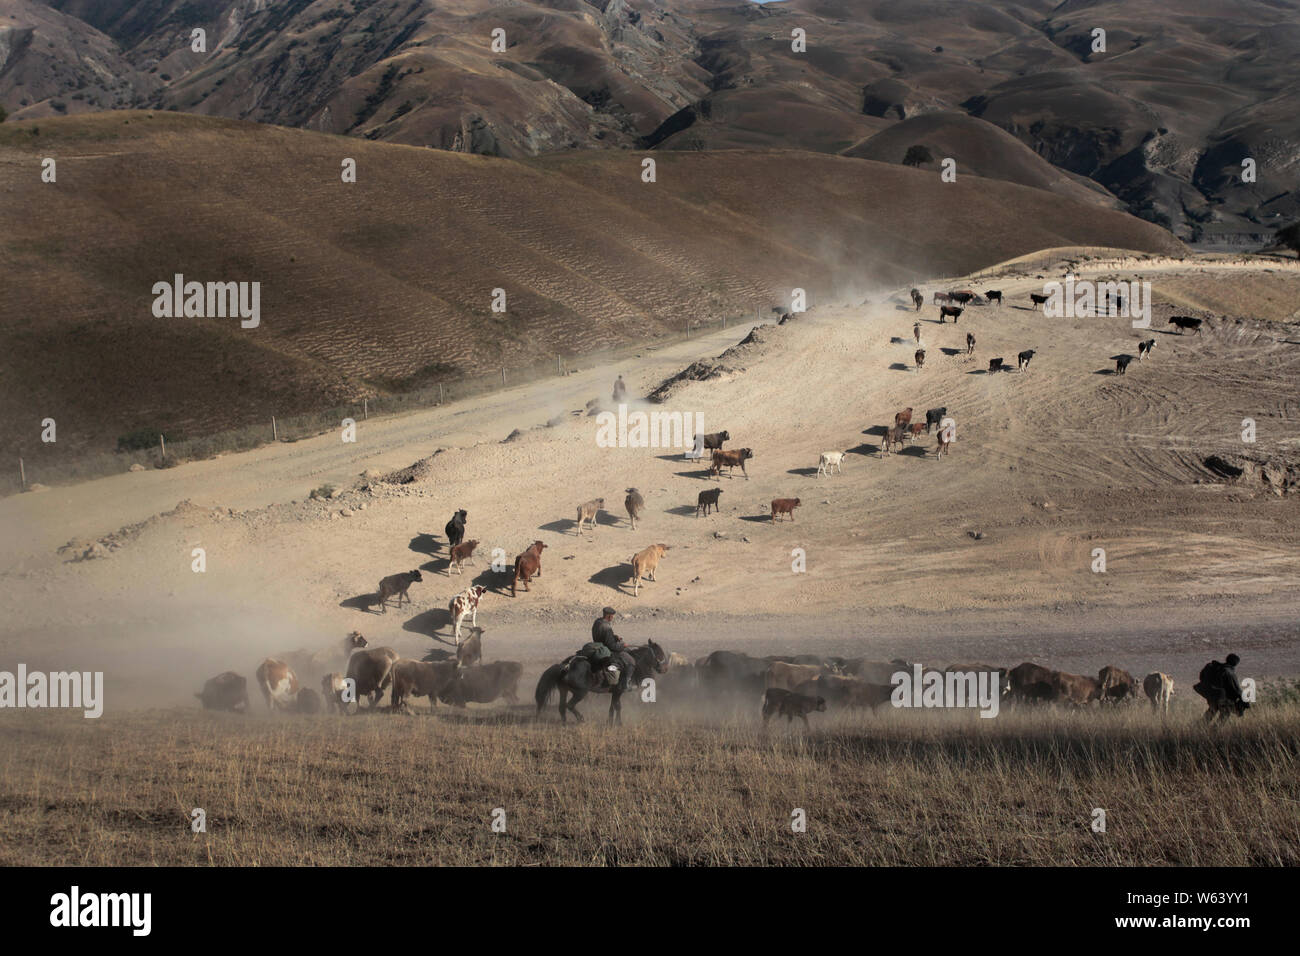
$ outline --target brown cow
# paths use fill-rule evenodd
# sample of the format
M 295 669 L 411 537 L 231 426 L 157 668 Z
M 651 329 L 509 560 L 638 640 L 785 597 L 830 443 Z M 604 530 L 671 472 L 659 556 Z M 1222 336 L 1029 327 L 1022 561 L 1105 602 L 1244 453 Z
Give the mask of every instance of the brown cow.
M 463 573 L 463 564 L 467 561 L 473 565 L 472 555 L 479 542 L 475 540 L 469 540 L 453 546 L 450 550 L 450 557 L 447 572 L 450 577 L 452 567 L 456 567 L 457 573 Z
M 659 562 L 670 546 L 663 544 L 654 544 L 633 555 L 629 560 L 632 566 L 632 578 L 630 582 L 634 584 L 634 596 L 639 595 L 639 587 L 642 577 L 646 577 L 649 581 L 656 581 L 655 574 Z
M 257 682 L 262 691 L 268 710 L 277 710 L 292 711 L 299 689 L 299 682 L 292 669 L 285 662 L 272 658 L 267 658 L 258 667 L 256 673 Z
M 538 539 L 527 549 L 516 557 L 514 565 L 514 575 L 511 588 L 512 597 L 516 596 L 516 586 L 522 580 L 526 591 L 530 591 L 529 582 L 533 576 L 540 576 L 541 572 L 540 556 L 546 545 Z
M 874 684 L 855 678 L 824 674 L 813 680 L 807 681 L 795 687 L 795 692 L 807 696 L 822 697 L 835 706 L 847 708 L 871 708 L 874 712 L 879 706 L 890 703 L 894 689 L 892 685 Z
M 913 411 L 913 407 L 908 407 L 897 413 L 894 420 L 894 425 L 910 424 Z
M 644 501 L 641 495 L 635 487 L 626 489 L 627 495 L 625 499 L 625 508 L 629 516 L 631 524 L 631 530 L 635 530 L 637 517 L 645 509 Z
M 910 295 L 916 311 L 919 311 L 924 302 L 924 298 L 921 292 L 918 289 L 914 288 L 910 290 Z
M 915 363 L 918 370 L 922 368 L 924 364 L 926 353 L 925 349 L 917 349 L 914 356 Z
M 929 422 L 925 423 L 911 423 L 907 428 L 907 433 L 911 442 L 914 443 L 920 435 L 927 433 L 929 428 Z
M 710 471 L 720 477 L 723 466 L 733 469 L 737 466 L 741 467 L 746 479 L 748 478 L 745 462 L 753 457 L 752 449 L 747 448 L 728 450 L 715 450 L 712 454 L 712 466 Z
M 966 355 L 972 355 L 976 344 L 976 338 L 973 333 L 967 332 L 966 339 L 967 348 Z
M 510 661 L 496 661 L 491 663 L 462 669 L 457 678 L 446 686 L 440 693 L 441 701 L 463 708 L 467 702 L 490 703 L 503 696 L 509 704 L 518 704 L 517 685 L 521 677 L 523 668 L 521 663 Z
M 764 674 L 764 686 L 768 688 L 774 687 L 793 692 L 799 684 L 816 679 L 822 674 L 822 668 L 815 665 L 805 665 L 773 661 L 768 666 Z
M 896 444 L 901 449 L 908 434 L 909 425 L 905 424 L 901 424 L 891 427 L 885 425 L 885 434 L 881 449 L 881 458 L 891 453 L 892 446 Z
M 771 500 L 771 520 L 774 521 L 782 514 L 789 515 L 791 521 L 794 520 L 793 513 L 794 509 L 800 505 L 802 499 L 796 498 L 779 498 Z
M 605 509 L 605 503 L 603 498 L 595 498 L 583 503 L 577 507 L 577 527 L 575 533 L 581 535 L 584 523 L 589 521 L 589 527 L 593 534 L 597 521 L 599 512 Z
M 811 697 L 776 688 L 768 688 L 765 692 L 762 710 L 763 721 L 765 725 L 773 714 L 786 717 L 788 723 L 797 715 L 808 728 L 807 714 L 813 712 L 823 712 L 827 709 L 825 700 L 820 697 Z
M 1100 685 L 1100 697 L 1101 701 L 1117 702 L 1126 700 L 1133 701 L 1138 698 L 1138 683 L 1128 672 L 1108 664 L 1099 671 L 1098 678 Z
M 709 515 L 709 509 L 711 505 L 715 512 L 719 510 L 719 497 L 722 492 L 721 488 L 713 488 L 700 491 L 697 497 L 697 505 L 696 516 L 699 517 L 702 508 L 705 516 Z
M 431 710 L 436 708 L 438 696 L 456 679 L 457 665 L 453 660 L 434 663 L 404 659 L 399 659 L 392 666 L 391 708 L 400 709 L 408 696 L 428 696 Z
M 363 697 L 369 696 L 371 709 L 377 706 L 385 690 L 391 682 L 393 666 L 400 657 L 392 647 L 379 647 L 360 650 L 354 653 L 348 662 L 347 677 L 353 681 L 358 704 Z
M 1086 704 L 1095 700 L 1099 700 L 1101 696 L 1101 682 L 1096 678 L 1060 672 L 1056 672 L 1055 678 L 1056 700 L 1070 703 L 1077 706 Z

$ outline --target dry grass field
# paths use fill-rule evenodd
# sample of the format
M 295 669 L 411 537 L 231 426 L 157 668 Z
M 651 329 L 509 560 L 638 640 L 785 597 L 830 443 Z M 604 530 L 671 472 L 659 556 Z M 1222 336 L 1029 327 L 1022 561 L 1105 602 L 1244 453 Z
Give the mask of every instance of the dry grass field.
M 170 710 L 106 716 L 97 721 L 50 715 L 0 721 L 0 865 L 773 865 L 1300 865 L 1300 708 L 1258 708 L 1230 726 L 1206 730 L 1189 704 L 1163 723 L 1142 705 L 1112 713 L 1008 712 L 988 721 L 969 714 L 814 715 L 812 732 L 774 722 L 765 734 L 754 707 L 727 714 L 682 714 L 663 703 L 627 705 L 627 726 L 611 732 L 601 719 L 561 729 L 550 711 L 536 723 L 529 708 L 487 707 L 428 716 L 421 702 L 412 714 L 277 719 Z M 206 811 L 206 833 L 192 833 L 188 821 L 196 806 Z M 1092 831 L 1094 808 L 1106 810 L 1105 833 Z M 806 811 L 806 832 L 791 831 L 794 810 Z M 492 832 L 494 809 L 505 809 L 505 832 Z M 588 716 L 603 718 L 603 705 L 592 702 Z

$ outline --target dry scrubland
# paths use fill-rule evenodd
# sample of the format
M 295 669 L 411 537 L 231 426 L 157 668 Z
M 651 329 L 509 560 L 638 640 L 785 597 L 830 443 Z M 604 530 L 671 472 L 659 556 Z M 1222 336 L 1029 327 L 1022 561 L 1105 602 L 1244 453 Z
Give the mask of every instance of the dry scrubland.
M 1164 726 L 1143 706 L 1116 714 L 1008 713 L 991 720 L 945 714 L 815 715 L 812 733 L 773 724 L 765 737 L 754 712 L 686 721 L 633 705 L 621 732 L 593 723 L 560 731 L 553 719 L 533 724 L 528 708 L 471 710 L 468 716 L 428 715 L 416 714 L 303 719 L 221 716 L 178 710 L 105 717 L 97 722 L 48 715 L 0 722 L 7 743 L 0 751 L 0 864 L 181 865 L 475 864 L 1132 865 L 1275 865 L 1300 863 L 1300 709 L 1261 709 L 1227 727 L 1207 731 L 1186 707 Z M 187 823 L 193 806 L 206 809 L 208 833 L 192 834 Z M 807 833 L 792 834 L 789 822 L 795 807 L 808 812 Z M 1106 834 L 1091 832 L 1091 813 L 1096 806 L 1108 811 Z M 492 833 L 489 815 L 499 806 L 507 812 L 507 833 Z

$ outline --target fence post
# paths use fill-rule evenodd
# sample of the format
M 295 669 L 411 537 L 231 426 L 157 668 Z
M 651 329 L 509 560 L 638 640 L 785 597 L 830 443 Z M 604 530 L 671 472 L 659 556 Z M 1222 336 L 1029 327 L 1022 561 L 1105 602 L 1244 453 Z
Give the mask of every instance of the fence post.
M 363 397 L 363 419 L 368 421 L 368 399 Z
M 160 448 L 161 460 L 165 461 L 166 452 L 165 451 L 165 439 L 164 435 L 160 432 Z
M 444 393 L 443 384 L 439 381 L 439 393 L 440 397 L 439 402 L 440 405 L 444 403 Z
M 25 469 L 23 459 L 19 456 L 20 474 L 22 489 L 24 491 L 26 490 Z
M 562 374 L 561 362 L 561 358 L 558 353 L 556 357 L 557 361 L 557 376 Z
M 504 388 L 506 384 L 505 370 L 502 366 L 500 370 L 501 374 L 501 379 L 502 387 Z
M 275 416 L 272 416 L 273 434 L 273 441 L 278 441 L 278 431 Z

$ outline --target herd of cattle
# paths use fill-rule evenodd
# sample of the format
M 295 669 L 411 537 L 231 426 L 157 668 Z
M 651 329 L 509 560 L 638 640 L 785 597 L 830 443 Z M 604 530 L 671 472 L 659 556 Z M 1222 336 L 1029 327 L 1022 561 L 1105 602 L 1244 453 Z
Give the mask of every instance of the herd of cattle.
M 773 714 L 790 719 L 829 709 L 877 709 L 891 702 L 894 675 L 921 667 L 921 675 L 955 673 L 996 675 L 1000 698 L 1014 705 L 1058 704 L 1074 707 L 1131 703 L 1146 697 L 1153 710 L 1167 715 L 1174 689 L 1174 679 L 1162 672 L 1149 673 L 1140 681 L 1118 666 L 1106 665 L 1093 677 L 1068 673 L 1025 662 L 1011 669 L 981 663 L 928 666 L 900 659 L 885 661 L 804 654 L 756 657 L 733 651 L 715 651 L 693 662 L 679 654 L 668 654 L 661 682 L 668 701 L 761 699 L 764 723 Z M 361 634 L 352 631 L 341 644 L 312 654 L 297 652 L 263 660 L 255 675 L 268 710 L 312 714 L 323 710 L 344 713 L 379 707 L 385 691 L 389 693 L 389 709 L 402 711 L 411 697 L 428 697 L 431 710 L 441 701 L 463 709 L 468 702 L 491 703 L 502 698 L 510 705 L 518 704 L 517 688 L 524 666 L 514 661 L 481 662 L 481 631 L 458 645 L 455 659 L 434 662 L 403 659 L 390 647 L 372 648 Z M 198 697 L 206 709 L 244 713 L 249 705 L 246 679 L 230 670 L 207 681 Z M 305 679 L 319 679 L 320 692 L 300 681 L 299 674 Z

